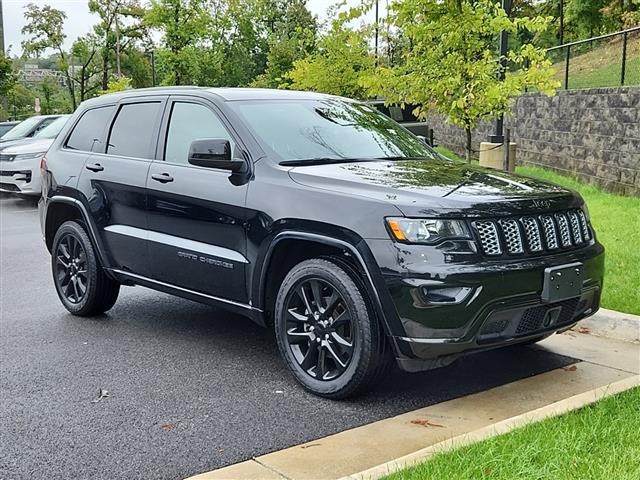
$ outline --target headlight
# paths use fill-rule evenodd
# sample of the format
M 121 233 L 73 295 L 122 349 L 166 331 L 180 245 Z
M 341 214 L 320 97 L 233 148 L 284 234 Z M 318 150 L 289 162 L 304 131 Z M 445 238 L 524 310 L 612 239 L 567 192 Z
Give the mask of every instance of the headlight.
M 43 152 L 19 154 L 14 157 L 13 161 L 31 160 L 40 160 L 46 153 L 46 151 L 43 151 Z
M 386 218 L 386 222 L 392 235 L 398 241 L 410 243 L 415 243 L 434 244 L 446 239 L 466 239 L 470 238 L 469 232 L 464 222 L 460 220 L 436 219 Z

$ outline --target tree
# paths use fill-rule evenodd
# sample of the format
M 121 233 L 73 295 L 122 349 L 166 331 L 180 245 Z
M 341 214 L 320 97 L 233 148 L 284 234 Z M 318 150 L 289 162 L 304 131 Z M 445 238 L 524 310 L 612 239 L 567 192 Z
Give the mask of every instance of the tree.
M 12 60 L 8 57 L 4 55 L 4 53 L 0 52 L 0 96 L 5 97 L 12 89 L 16 83 L 17 78 L 13 64 Z
M 497 36 L 502 29 L 514 34 L 520 29 L 535 31 L 546 29 L 550 19 L 539 17 L 510 19 L 494 0 L 395 0 L 391 6 L 391 21 L 409 40 L 410 46 L 405 52 L 402 64 L 392 67 L 379 67 L 375 73 L 364 78 L 364 83 L 371 94 L 384 96 L 389 104 L 411 104 L 417 106 L 414 113 L 423 119 L 428 113 L 436 112 L 445 116 L 449 122 L 463 128 L 466 132 L 467 161 L 471 159 L 471 131 L 481 119 L 491 119 L 509 113 L 512 98 L 522 93 L 525 88 L 535 89 L 552 96 L 559 84 L 551 79 L 553 71 L 543 51 L 527 43 L 510 51 L 505 59 L 501 59 L 496 51 Z M 505 73 L 505 81 L 498 81 L 501 70 Z
M 295 61 L 303 59 L 315 50 L 317 30 L 317 21 L 306 6 L 306 0 L 293 0 L 284 2 L 278 1 L 273 4 L 273 18 L 268 18 L 268 51 L 266 59 L 266 71 L 255 78 L 251 85 L 260 87 L 277 88 L 288 80 L 283 76 L 292 69 Z
M 362 82 L 363 77 L 372 74 L 375 66 L 376 60 L 369 50 L 369 40 L 371 36 L 371 27 L 353 28 L 349 25 L 363 13 L 362 9 L 356 8 L 348 11 L 339 12 L 331 22 L 330 30 L 318 40 L 317 51 L 300 60 L 294 62 L 293 69 L 284 76 L 287 82 L 282 84 L 288 88 L 303 90 L 310 90 L 339 95 L 358 98 L 366 98 L 368 93 Z
M 160 29 L 163 33 L 162 42 L 165 48 L 162 52 L 162 58 L 166 72 L 163 82 L 179 85 L 189 81 L 198 58 L 193 48 L 199 44 L 207 32 L 211 18 L 203 0 L 151 0 L 151 6 L 146 15 L 146 20 L 150 26 Z
M 110 72 L 115 71 L 117 76 L 122 75 L 123 57 L 131 55 L 134 48 L 134 42 L 146 36 L 146 27 L 143 21 L 145 14 L 145 10 L 140 4 L 139 0 L 89 0 L 89 10 L 100 17 L 99 23 L 94 26 L 94 32 L 98 40 L 102 65 L 102 89 L 106 91 L 110 76 Z
M 73 59 L 79 62 L 78 68 L 75 69 L 73 79 L 77 84 L 79 91 L 80 102 L 90 97 L 101 85 L 95 80 L 101 74 L 101 67 L 98 61 L 98 55 L 99 47 L 97 43 L 97 39 L 91 34 L 79 38 L 74 43 L 72 49 Z
M 66 18 L 66 14 L 62 11 L 54 8 L 48 5 L 39 6 L 33 3 L 28 3 L 25 8 L 25 16 L 26 22 L 21 31 L 27 38 L 22 41 L 23 55 L 38 55 L 48 49 L 52 49 L 56 51 L 58 55 L 58 66 L 65 76 L 67 86 L 70 99 L 74 110 L 76 107 L 76 101 L 74 89 L 74 83 L 71 77 L 69 60 L 68 55 L 63 48 L 63 44 L 66 37 L 63 32 L 64 22 Z

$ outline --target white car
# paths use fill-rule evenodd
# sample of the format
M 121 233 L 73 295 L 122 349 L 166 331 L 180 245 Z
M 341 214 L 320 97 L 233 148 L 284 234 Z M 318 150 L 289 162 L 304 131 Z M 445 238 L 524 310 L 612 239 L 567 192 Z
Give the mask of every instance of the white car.
M 60 117 L 43 129 L 31 139 L 26 139 L 3 148 L 0 147 L 0 191 L 38 196 L 41 194 L 41 182 L 40 163 L 55 138 L 64 126 L 70 115 L 65 115 Z

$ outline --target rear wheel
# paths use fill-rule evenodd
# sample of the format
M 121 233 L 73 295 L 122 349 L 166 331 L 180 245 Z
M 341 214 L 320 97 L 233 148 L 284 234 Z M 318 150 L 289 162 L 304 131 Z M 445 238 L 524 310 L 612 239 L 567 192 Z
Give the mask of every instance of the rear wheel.
M 384 353 L 384 335 L 377 319 L 365 303 L 366 293 L 361 283 L 336 262 L 324 258 L 303 261 L 292 269 L 283 281 L 276 301 L 275 316 L 275 325 L 278 347 L 285 362 L 299 383 L 306 389 L 319 396 L 336 399 L 348 397 L 363 391 L 371 384 L 382 370 L 386 359 Z
M 109 310 L 116 302 L 119 292 L 120 284 L 107 277 L 100 264 L 90 240 L 83 226 L 75 221 L 67 221 L 60 226 L 54 238 L 52 248 L 52 269 L 54 282 L 59 298 L 67 310 L 76 316 L 92 316 L 101 314 Z

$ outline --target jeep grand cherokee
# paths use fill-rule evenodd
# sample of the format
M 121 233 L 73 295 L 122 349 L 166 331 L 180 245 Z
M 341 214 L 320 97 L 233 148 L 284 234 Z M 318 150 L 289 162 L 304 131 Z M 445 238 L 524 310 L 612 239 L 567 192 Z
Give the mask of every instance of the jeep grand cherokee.
M 575 192 L 541 181 L 446 160 L 405 129 L 370 106 L 348 99 L 314 93 L 253 89 L 173 87 L 115 93 L 84 102 L 55 141 L 42 164 L 43 196 L 40 204 L 42 229 L 51 256 L 55 287 L 63 305 L 76 316 L 99 315 L 114 306 L 121 285 L 141 285 L 200 302 L 226 307 L 274 330 L 282 358 L 299 383 L 314 394 L 342 399 L 368 387 L 393 358 L 404 371 L 418 371 L 448 364 L 462 354 L 510 345 L 531 343 L 568 328 L 598 309 L 603 275 L 603 248 L 596 240 L 583 200 Z

